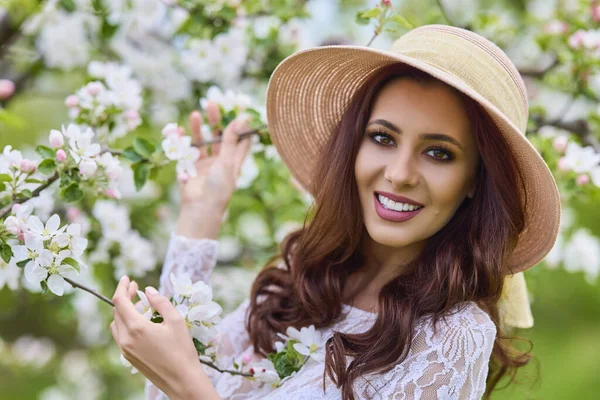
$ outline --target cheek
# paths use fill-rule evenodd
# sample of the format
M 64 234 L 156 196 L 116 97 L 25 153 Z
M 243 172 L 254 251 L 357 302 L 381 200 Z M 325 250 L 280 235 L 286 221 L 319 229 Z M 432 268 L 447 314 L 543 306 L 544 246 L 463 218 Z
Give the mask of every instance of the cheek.
M 439 211 L 446 208 L 457 208 L 463 200 L 466 193 L 467 182 L 465 177 L 466 173 L 461 169 L 454 169 L 450 168 L 444 171 L 439 170 L 433 173 L 427 175 L 428 187 L 432 202 Z

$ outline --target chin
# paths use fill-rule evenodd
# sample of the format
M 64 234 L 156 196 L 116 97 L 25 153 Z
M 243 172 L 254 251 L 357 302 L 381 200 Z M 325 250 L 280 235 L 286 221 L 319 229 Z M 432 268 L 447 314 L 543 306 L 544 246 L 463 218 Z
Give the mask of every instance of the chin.
M 402 232 L 398 232 L 398 229 L 390 229 L 379 226 L 369 229 L 367 226 L 367 231 L 374 242 L 386 246 L 397 248 L 408 246 L 414 243 L 421 241 L 421 235 L 415 235 L 415 231 Z

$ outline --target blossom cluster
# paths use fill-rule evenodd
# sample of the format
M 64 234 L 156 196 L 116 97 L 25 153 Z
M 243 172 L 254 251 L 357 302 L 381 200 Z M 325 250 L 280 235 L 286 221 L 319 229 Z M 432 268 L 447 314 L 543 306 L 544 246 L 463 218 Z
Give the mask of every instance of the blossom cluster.
M 105 63 L 93 61 L 88 64 L 88 74 L 95 80 L 88 83 L 74 94 L 67 97 L 64 104 L 69 108 L 69 116 L 76 124 L 93 127 L 99 141 L 104 142 L 111 142 L 134 130 L 141 124 L 140 109 L 142 105 L 142 88 L 139 82 L 132 77 L 132 68 L 112 62 Z
M 600 154 L 595 151 L 593 147 L 589 146 L 583 147 L 574 141 L 570 141 L 568 135 L 560 135 L 554 138 L 553 143 L 555 150 L 565 154 L 558 160 L 558 168 L 562 171 L 566 172 L 570 171 L 577 174 L 576 181 L 578 185 L 582 186 L 587 184 L 591 181 L 596 187 L 600 188 Z
M 31 214 L 31 206 L 16 204 L 12 210 L 14 215 L 9 216 L 4 222 L 5 229 L 17 239 L 8 243 L 12 253 L 9 263 L 15 263 L 20 266 L 24 266 L 24 276 L 31 284 L 41 286 L 43 290 L 47 289 L 59 296 L 63 295 L 68 284 L 64 278 L 74 278 L 78 276 L 81 268 L 87 266 L 82 262 L 81 257 L 88 244 L 87 239 L 81 237 L 81 230 L 79 224 L 71 224 L 60 227 L 60 217 L 56 214 L 52 215 L 45 224 L 36 216 Z
M 120 160 L 109 152 L 101 152 L 101 146 L 96 141 L 95 133 L 91 128 L 81 129 L 78 125 L 70 124 L 66 127 L 62 127 L 61 131 L 51 130 L 49 137 L 50 146 L 56 151 L 55 156 L 56 164 L 51 165 L 61 168 L 77 167 L 82 180 L 89 181 L 91 186 L 96 186 L 99 192 L 111 198 L 121 198 L 118 186 L 122 170 Z M 49 173 L 54 168 L 48 168 Z

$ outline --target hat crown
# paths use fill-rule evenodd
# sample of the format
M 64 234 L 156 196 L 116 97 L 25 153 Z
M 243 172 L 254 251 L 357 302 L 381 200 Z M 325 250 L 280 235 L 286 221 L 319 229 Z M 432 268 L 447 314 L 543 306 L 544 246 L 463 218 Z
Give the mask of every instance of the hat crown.
M 529 106 L 524 82 L 515 66 L 505 53 L 495 44 L 479 35 L 465 29 L 443 25 L 426 25 L 409 31 L 394 42 L 391 47 L 392 52 L 405 55 L 420 60 L 452 75 L 486 99 L 514 123 L 517 128 L 524 134 L 527 124 Z

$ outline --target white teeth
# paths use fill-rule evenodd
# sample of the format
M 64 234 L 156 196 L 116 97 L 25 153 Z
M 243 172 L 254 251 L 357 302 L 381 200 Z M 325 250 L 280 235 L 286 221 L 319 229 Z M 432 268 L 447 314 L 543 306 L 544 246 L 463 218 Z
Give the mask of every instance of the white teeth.
M 406 203 L 402 203 L 396 202 L 382 195 L 378 194 L 378 198 L 381 204 L 387 209 L 398 211 L 413 211 L 422 207 Z

